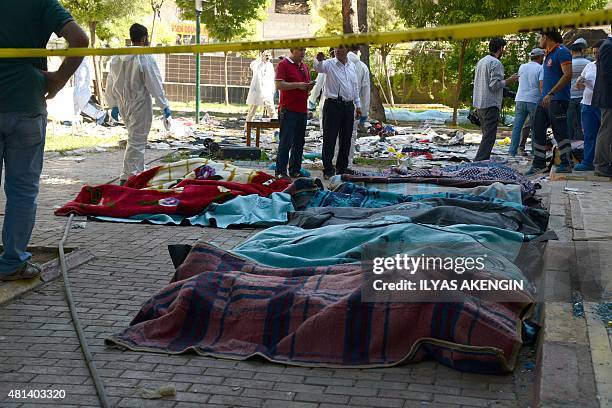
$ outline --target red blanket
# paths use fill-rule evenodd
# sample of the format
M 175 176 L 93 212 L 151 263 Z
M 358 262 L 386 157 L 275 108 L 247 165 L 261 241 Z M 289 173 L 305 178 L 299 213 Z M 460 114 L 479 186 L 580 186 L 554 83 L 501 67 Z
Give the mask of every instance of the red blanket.
M 76 198 L 54 212 L 57 216 L 73 214 L 125 218 L 140 214 L 166 214 L 171 215 L 194 216 L 204 211 L 206 207 L 213 202 L 220 203 L 240 195 L 257 194 L 263 196 L 268 196 L 274 192 L 282 191 L 289 185 L 288 181 L 276 179 L 260 171 L 249 183 L 244 183 L 210 180 L 195 180 L 187 179 L 183 180 L 172 189 L 139 189 L 116 185 L 84 186 Z

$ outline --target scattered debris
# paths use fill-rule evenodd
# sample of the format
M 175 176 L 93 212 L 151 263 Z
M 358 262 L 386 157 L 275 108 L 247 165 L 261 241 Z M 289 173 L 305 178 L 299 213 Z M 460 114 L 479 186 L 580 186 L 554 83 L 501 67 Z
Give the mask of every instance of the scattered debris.
M 136 388 L 136 392 L 141 398 L 148 399 L 158 399 L 166 397 L 172 397 L 176 396 L 176 389 L 174 385 L 170 384 L 171 385 L 167 385 L 161 386 L 156 389 L 151 389 L 140 387 Z
M 572 305 L 573 313 L 574 317 L 585 317 L 584 306 L 583 302 L 582 297 L 579 293 L 575 292 L 572 295 Z

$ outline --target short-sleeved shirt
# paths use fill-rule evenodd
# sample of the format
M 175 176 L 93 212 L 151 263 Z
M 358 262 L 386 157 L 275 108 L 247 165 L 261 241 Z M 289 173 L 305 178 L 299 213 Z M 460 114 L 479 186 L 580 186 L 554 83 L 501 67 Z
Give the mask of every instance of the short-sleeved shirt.
M 583 57 L 575 57 L 572 61 L 572 66 L 571 93 L 571 98 L 574 99 L 583 98 L 583 90 L 576 88 L 576 80 L 581 74 L 584 69 L 590 62 L 589 60 Z
M 580 76 L 584 78 L 584 84 L 585 86 L 581 103 L 585 105 L 591 105 L 592 103 L 593 92 L 596 79 L 597 66 L 595 60 L 586 65 L 582 72 Z
M 555 85 L 556 85 L 563 75 L 562 66 L 572 64 L 572 57 L 570 51 L 565 46 L 557 44 L 553 49 L 547 51 L 543 65 L 543 80 L 542 97 L 546 96 Z M 562 89 L 556 92 L 552 99 L 555 100 L 566 101 L 570 101 L 571 97 L 570 92 L 571 84 L 568 82 Z
M 286 57 L 278 65 L 276 69 L 276 80 L 282 80 L 286 82 L 310 82 L 310 74 L 307 65 L 303 63 L 297 64 L 293 62 L 290 58 Z M 281 90 L 280 95 L 279 108 L 288 110 L 293 112 L 306 113 L 307 109 L 308 91 L 296 89 L 290 90 Z
M 540 75 L 542 71 L 542 66 L 538 63 L 534 61 L 529 62 L 521 65 L 518 72 L 519 76 L 519 84 L 517 93 L 515 99 L 516 102 L 538 103 L 541 96 L 539 85 Z
M 0 16 L 0 48 L 45 48 L 50 37 L 53 32 L 57 33 L 61 31 L 65 24 L 73 20 L 70 14 L 61 6 L 57 0 L 3 0 Z M 47 60 L 44 56 L 37 58 L 0 58 L 0 112 L 21 112 L 42 114 L 46 113 L 46 105 L 44 97 L 46 90 L 46 80 L 40 70 L 47 70 Z

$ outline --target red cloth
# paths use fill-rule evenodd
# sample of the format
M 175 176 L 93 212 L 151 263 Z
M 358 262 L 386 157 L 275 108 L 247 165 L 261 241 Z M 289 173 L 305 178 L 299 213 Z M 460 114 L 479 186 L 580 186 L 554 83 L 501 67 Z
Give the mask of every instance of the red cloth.
M 257 177 L 250 183 L 241 183 L 212 180 L 183 180 L 176 188 L 162 191 L 156 190 L 147 190 L 107 184 L 98 186 L 84 186 L 76 198 L 55 211 L 56 215 L 67 215 L 71 214 L 125 218 L 140 214 L 160 214 L 194 216 L 204 211 L 212 202 L 221 203 L 237 196 L 255 194 L 267 196 L 276 191 L 282 191 L 289 185 L 288 181 L 282 180 L 277 180 L 267 186 L 258 183 Z M 269 180 L 270 176 L 262 174 L 260 178 Z
M 284 58 L 278 65 L 276 71 L 276 80 L 283 80 L 287 82 L 310 82 L 310 75 L 308 66 L 302 62 L 299 66 L 288 58 Z M 306 113 L 307 111 L 307 107 L 308 91 L 295 89 L 291 90 L 281 90 L 280 94 L 279 109 L 283 108 L 293 112 Z

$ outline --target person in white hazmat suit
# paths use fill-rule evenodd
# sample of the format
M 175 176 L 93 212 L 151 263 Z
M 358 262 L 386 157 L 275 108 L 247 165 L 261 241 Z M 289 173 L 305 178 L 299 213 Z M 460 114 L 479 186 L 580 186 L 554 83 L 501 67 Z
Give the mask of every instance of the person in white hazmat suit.
M 106 112 L 99 109 L 90 102 L 92 94 L 91 87 L 93 67 L 90 57 L 85 57 L 80 65 L 75 72 L 73 78 L 74 87 L 73 92 L 74 116 L 73 125 L 83 122 L 82 121 L 81 113 L 95 120 L 98 125 L 102 125 L 106 119 Z
M 358 127 L 362 127 L 367 119 L 370 105 L 370 72 L 368 66 L 363 62 L 362 62 L 357 54 L 360 46 L 351 46 L 347 56 L 348 60 L 352 62 L 355 66 L 355 70 L 357 75 L 357 81 L 359 88 L 359 92 L 362 108 L 362 116 L 354 122 L 348 161 L 350 167 L 353 162 L 355 151 L 355 145 L 357 137 Z M 336 145 L 334 157 L 337 157 L 339 146 L 337 143 Z
M 251 62 L 250 67 L 253 74 L 246 102 L 249 107 L 246 119 L 247 122 L 252 120 L 260 106 L 264 106 L 264 115 L 277 119 L 278 115 L 274 105 L 274 94 L 276 90 L 275 85 L 275 72 L 273 64 L 270 62 L 271 56 L 271 52 L 266 50 L 261 53 L 260 57 Z
M 323 108 L 326 97 L 325 96 L 324 87 L 326 79 L 326 73 L 318 73 L 315 81 L 315 85 L 309 95 L 308 100 L 308 107 L 309 115 L 313 113 L 316 109 L 318 102 L 319 110 L 319 124 L 321 136 L 322 138 L 323 126 Z M 334 48 L 330 48 L 329 52 L 330 58 L 334 58 Z M 337 148 L 336 151 L 337 154 Z
M 150 55 L 127 55 L 113 57 L 110 64 L 110 71 L 107 81 L 105 94 L 108 104 L 113 107 L 111 115 L 116 121 L 120 112 L 128 132 L 128 139 L 123 166 L 120 176 L 120 185 L 124 184 L 130 176 L 144 171 L 144 157 L 147 139 L 152 123 L 152 101 L 151 97 L 155 98 L 157 104 L 163 111 L 165 123 L 169 123 L 171 113 L 168 101 L 163 90 L 161 74 L 154 58 Z M 130 38 L 133 46 L 148 46 L 148 33 L 147 28 L 139 24 L 133 24 L 130 28 Z
M 80 116 L 83 109 L 89 102 L 92 93 L 90 86 L 92 77 L 91 74 L 89 57 L 85 57 L 80 65 L 75 72 L 73 78 L 74 84 L 73 97 L 75 121 L 77 118 L 80 122 Z

